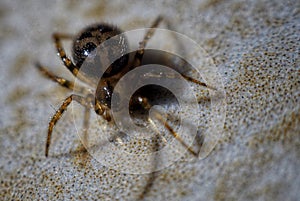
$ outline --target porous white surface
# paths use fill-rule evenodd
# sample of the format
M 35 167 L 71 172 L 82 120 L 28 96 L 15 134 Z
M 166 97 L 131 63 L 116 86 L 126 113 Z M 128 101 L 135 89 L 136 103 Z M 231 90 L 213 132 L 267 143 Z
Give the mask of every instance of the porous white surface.
M 0 5 L 0 48 L 1 58 L 0 79 L 1 85 L 0 114 L 0 197 L 4 200 L 53 200 L 57 199 L 110 200 L 291 200 L 299 200 L 300 168 L 300 66 L 299 56 L 300 42 L 300 4 L 298 0 L 283 1 L 279 0 L 271 1 L 229 1 L 213 0 L 167 1 L 156 3 L 149 1 L 78 1 L 74 0 L 58 1 L 17 1 L 1 0 Z M 103 21 L 118 25 L 124 30 L 147 27 L 160 14 L 167 17 L 175 30 L 188 36 L 199 43 L 213 58 L 225 85 L 227 106 L 224 136 L 210 155 L 205 160 L 180 160 L 168 168 L 154 174 L 130 175 L 106 168 L 85 153 L 77 136 L 70 113 L 66 113 L 55 129 L 50 150 L 50 157 L 44 158 L 44 151 L 48 122 L 55 110 L 70 92 L 41 76 L 34 67 L 35 61 L 40 61 L 58 74 L 71 79 L 72 77 L 62 65 L 56 54 L 51 38 L 52 32 L 62 32 L 75 33 L 82 28 L 94 22 Z

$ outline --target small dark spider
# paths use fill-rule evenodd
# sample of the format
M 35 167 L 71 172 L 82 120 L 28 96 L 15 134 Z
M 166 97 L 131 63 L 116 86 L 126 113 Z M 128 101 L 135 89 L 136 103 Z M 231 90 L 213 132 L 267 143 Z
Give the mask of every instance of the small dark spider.
M 129 61 L 129 56 L 125 55 L 114 62 L 104 73 L 100 81 L 94 94 L 90 90 L 83 87 L 79 89 L 74 87 L 75 83 L 58 76 L 57 76 L 38 63 L 36 65 L 39 70 L 44 75 L 62 86 L 80 93 L 84 94 L 84 96 L 73 94 L 66 98 L 63 103 L 53 116 L 49 124 L 45 152 L 46 158 L 48 155 L 51 139 L 51 135 L 55 125 L 69 105 L 74 100 L 85 107 L 84 125 L 87 129 L 88 123 L 91 108 L 99 115 L 109 122 L 111 121 L 110 106 L 111 108 L 111 98 L 114 87 L 121 77 L 131 70 L 141 65 L 144 53 L 144 49 L 149 39 L 153 36 L 155 29 L 162 21 L 162 17 L 157 17 L 149 30 L 145 35 L 143 41 L 139 43 L 139 49 L 136 51 L 132 62 Z M 98 46 L 103 42 L 112 37 L 122 33 L 117 27 L 102 23 L 90 26 L 82 30 L 74 39 L 72 53 L 74 64 L 66 54 L 61 42 L 62 39 L 73 39 L 74 37 L 68 34 L 54 33 L 53 36 L 54 42 L 58 53 L 64 64 L 71 72 L 75 77 L 79 77 L 79 71 L 81 66 L 85 60 L 91 53 Z M 180 141 L 181 144 L 187 148 L 189 152 L 196 156 L 198 154 L 189 147 L 188 147 L 180 137 L 168 123 L 165 123 L 165 126 L 176 139 Z M 145 109 L 149 109 L 151 105 L 146 98 L 139 95 L 135 97 L 133 102 L 140 105 Z M 208 87 L 206 84 L 182 74 L 183 77 L 187 80 L 203 86 Z M 127 47 L 114 46 L 116 47 L 111 47 L 111 51 L 121 51 L 121 49 Z M 157 114 L 158 120 L 163 118 Z M 80 79 L 84 82 L 87 79 Z M 94 67 L 96 72 L 98 69 Z M 92 76 L 91 74 L 86 76 Z

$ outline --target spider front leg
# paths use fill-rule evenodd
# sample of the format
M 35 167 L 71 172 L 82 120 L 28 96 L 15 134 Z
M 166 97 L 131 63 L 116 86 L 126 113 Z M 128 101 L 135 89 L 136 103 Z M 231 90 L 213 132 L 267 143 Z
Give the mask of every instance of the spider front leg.
M 72 101 L 75 101 L 84 106 L 88 109 L 89 107 L 89 109 L 93 108 L 93 107 L 90 102 L 88 102 L 87 98 L 85 98 L 81 96 L 73 94 L 71 95 L 65 99 L 63 103 L 53 116 L 50 121 L 49 123 L 47 139 L 46 143 L 45 154 L 46 158 L 48 155 L 51 139 L 53 129 L 57 122 L 62 116 L 62 115 L 66 110 Z M 87 121 L 86 119 L 85 121 Z

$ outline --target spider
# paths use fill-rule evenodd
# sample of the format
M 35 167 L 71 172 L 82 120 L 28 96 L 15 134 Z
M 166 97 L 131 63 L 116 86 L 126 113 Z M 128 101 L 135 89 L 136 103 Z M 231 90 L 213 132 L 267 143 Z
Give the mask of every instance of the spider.
M 45 151 L 45 156 L 48 157 L 52 133 L 54 127 L 73 100 L 85 107 L 84 122 L 84 127 L 88 128 L 89 122 L 90 110 L 94 110 L 97 115 L 101 115 L 107 122 L 111 122 L 112 119 L 110 111 L 111 107 L 111 100 L 114 87 L 121 77 L 131 70 L 141 65 L 141 64 L 147 43 L 154 34 L 155 30 L 163 20 L 163 16 L 158 16 L 154 21 L 149 29 L 145 34 L 143 40 L 139 43 L 139 47 L 135 54 L 131 62 L 128 55 L 124 55 L 117 60 L 106 70 L 97 86 L 96 90 L 91 90 L 84 87 L 79 88 L 75 88 L 75 83 L 64 78 L 56 75 L 39 63 L 36 64 L 37 69 L 45 76 L 62 86 L 85 95 L 72 94 L 65 99 L 60 107 L 52 117 L 49 123 Z M 92 52 L 96 47 L 108 39 L 123 32 L 118 28 L 109 24 L 103 23 L 98 23 L 85 28 L 74 37 L 74 35 L 62 33 L 55 33 L 52 35 L 57 52 L 65 67 L 76 77 L 77 77 L 87 84 L 88 83 L 87 79 L 82 78 L 79 71 L 81 66 L 85 60 Z M 169 123 L 165 122 L 164 125 L 171 134 L 192 154 L 197 156 L 197 153 L 185 143 L 175 131 Z M 136 104 L 145 109 L 149 109 L 151 106 L 147 98 L 137 94 L 130 103 L 132 104 Z M 73 61 L 67 56 L 62 44 L 62 40 L 73 40 L 73 46 L 72 51 Z M 187 81 L 192 82 L 205 87 L 210 87 L 204 83 L 185 75 L 181 74 Z M 112 51 L 120 51 L 120 49 L 127 47 L 114 46 L 116 47 L 111 47 Z M 158 113 L 156 116 L 159 121 L 163 119 Z M 97 70 L 97 67 L 93 66 L 91 67 Z M 93 75 L 89 74 L 85 78 Z

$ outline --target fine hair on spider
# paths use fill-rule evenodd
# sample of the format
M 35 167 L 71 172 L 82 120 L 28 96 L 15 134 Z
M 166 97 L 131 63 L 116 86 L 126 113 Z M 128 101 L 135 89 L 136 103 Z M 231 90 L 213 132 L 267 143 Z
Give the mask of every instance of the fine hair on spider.
M 127 53 L 112 63 L 104 73 L 97 85 L 96 90 L 91 90 L 85 87 L 75 87 L 75 83 L 64 78 L 56 75 L 50 71 L 44 66 L 39 63 L 36 64 L 37 69 L 45 76 L 62 86 L 71 90 L 79 94 L 72 94 L 65 99 L 62 104 L 52 117 L 49 123 L 45 151 L 45 156 L 49 156 L 49 149 L 51 142 L 51 138 L 54 127 L 68 107 L 72 101 L 76 101 L 85 108 L 83 125 L 86 131 L 89 125 L 90 110 L 94 110 L 96 114 L 101 116 L 108 122 L 112 122 L 111 105 L 112 94 L 117 82 L 128 72 L 138 67 L 142 64 L 146 46 L 148 42 L 154 34 L 156 29 L 164 19 L 160 16 L 155 19 L 150 28 L 145 34 L 143 40 L 139 44 L 138 50 L 134 52 L 132 61 Z M 107 40 L 122 33 L 120 29 L 111 25 L 103 23 L 99 23 L 87 27 L 81 31 L 78 35 L 74 36 L 70 34 L 58 33 L 54 33 L 52 37 L 58 54 L 66 68 L 76 77 L 84 83 L 90 84 L 90 79 L 99 69 L 93 65 L 94 60 L 87 61 L 91 67 L 89 72 L 80 73 L 81 65 L 89 59 L 95 48 Z M 164 126 L 173 137 L 193 155 L 197 157 L 198 153 L 187 144 L 167 121 L 164 121 L 164 118 L 159 112 L 153 116 L 159 121 L 164 122 Z M 141 108 L 148 111 L 152 105 L 148 99 L 149 98 L 137 92 L 130 102 L 130 107 L 134 108 Z M 66 53 L 62 44 L 62 40 L 73 40 L 72 55 L 72 60 Z M 125 42 L 120 47 L 120 43 L 115 43 L 109 48 L 110 52 L 118 54 L 125 48 L 126 50 L 128 44 Z M 205 83 L 181 73 L 180 73 L 185 80 L 207 88 L 214 89 Z M 119 39 L 127 41 L 123 37 Z

